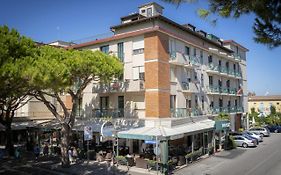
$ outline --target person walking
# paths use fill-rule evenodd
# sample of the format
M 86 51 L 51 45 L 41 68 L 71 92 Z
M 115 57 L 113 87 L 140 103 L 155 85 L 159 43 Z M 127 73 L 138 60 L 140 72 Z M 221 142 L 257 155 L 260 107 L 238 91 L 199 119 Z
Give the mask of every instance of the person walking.
M 36 146 L 34 148 L 35 160 L 38 161 L 38 158 L 40 154 L 40 148 L 38 144 L 36 144 Z
M 43 149 L 43 152 L 44 156 L 48 155 L 49 153 L 49 148 L 47 144 L 46 143 Z
M 74 162 L 77 162 L 78 155 L 78 151 L 77 151 L 76 147 L 73 147 L 73 151 L 72 149 L 73 153 L 72 152 L 73 156 Z
M 68 152 L 70 163 L 73 163 L 73 152 L 71 146 L 68 151 Z

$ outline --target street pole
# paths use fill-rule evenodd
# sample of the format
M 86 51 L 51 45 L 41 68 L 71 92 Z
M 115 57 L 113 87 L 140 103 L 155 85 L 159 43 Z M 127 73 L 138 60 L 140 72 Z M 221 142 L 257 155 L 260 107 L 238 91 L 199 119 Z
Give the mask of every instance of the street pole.
M 87 164 L 89 164 L 89 140 L 87 140 Z
M 155 149 L 156 157 L 156 167 L 157 175 L 158 175 L 158 140 L 156 135 L 156 151 Z

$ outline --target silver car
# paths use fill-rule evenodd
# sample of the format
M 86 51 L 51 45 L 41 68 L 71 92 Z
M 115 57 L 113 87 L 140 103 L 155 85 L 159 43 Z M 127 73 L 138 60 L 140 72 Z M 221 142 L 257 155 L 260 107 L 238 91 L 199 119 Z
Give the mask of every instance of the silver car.
M 258 134 L 252 133 L 254 132 L 244 131 L 243 133 L 251 136 L 255 138 L 260 142 L 263 142 L 263 136 Z
M 250 127 L 249 132 L 257 134 L 263 136 L 268 136 L 269 138 L 270 134 L 270 131 L 268 129 L 260 127 L 253 127 L 255 128 L 251 128 Z
M 236 135 L 238 136 L 233 136 L 233 139 L 234 141 L 237 146 L 241 146 L 245 148 L 249 147 L 250 146 L 255 147 L 257 145 L 257 141 L 256 140 L 244 135 L 245 136 L 241 135 Z

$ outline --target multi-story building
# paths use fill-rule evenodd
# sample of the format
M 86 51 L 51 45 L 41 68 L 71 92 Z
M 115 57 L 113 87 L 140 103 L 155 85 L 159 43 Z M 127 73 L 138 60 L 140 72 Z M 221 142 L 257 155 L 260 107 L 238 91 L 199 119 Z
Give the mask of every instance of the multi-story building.
M 145 127 L 120 132 L 117 137 L 136 140 L 153 140 L 158 138 L 161 142 L 162 153 L 165 158 L 167 145 L 175 143 L 183 145 L 192 146 L 192 151 L 196 149 L 196 145 L 203 145 L 204 150 L 210 147 L 213 138 L 214 122 L 210 119 L 222 112 L 230 114 L 231 118 L 231 130 L 238 130 L 241 126 L 241 121 L 247 108 L 247 89 L 246 66 L 246 48 L 232 40 L 222 40 L 214 35 L 198 30 L 192 24 L 181 25 L 163 16 L 163 7 L 156 3 L 149 3 L 139 7 L 139 13 L 132 14 L 121 18 L 121 24 L 112 26 L 111 30 L 114 36 L 75 45 L 70 48 L 81 49 L 99 50 L 105 53 L 116 55 L 124 65 L 124 73 L 122 78 L 109 84 L 102 84 L 95 82 L 85 89 L 83 99 L 84 113 L 85 117 L 96 117 L 107 116 L 140 119 L 145 119 Z M 133 140 L 132 147 L 136 144 Z
M 271 113 L 271 109 L 270 111 L 271 106 L 274 106 L 276 110 L 276 112 L 281 112 L 281 96 L 279 95 L 271 95 L 267 96 L 250 96 L 248 100 L 248 113 L 251 113 L 253 108 L 255 112 L 264 113 L 262 114 L 267 115 Z

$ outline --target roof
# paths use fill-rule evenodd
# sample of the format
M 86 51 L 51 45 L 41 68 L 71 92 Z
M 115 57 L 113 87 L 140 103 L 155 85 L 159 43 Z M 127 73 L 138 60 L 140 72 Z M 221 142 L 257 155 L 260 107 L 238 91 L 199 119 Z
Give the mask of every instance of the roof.
M 221 49 L 230 53 L 233 53 L 233 51 L 221 45 L 216 42 L 209 39 L 203 36 L 197 32 L 189 29 L 161 15 L 155 15 L 155 16 L 144 18 L 126 23 L 121 24 L 116 26 L 112 26 L 111 29 L 112 30 L 125 27 L 143 22 L 146 22 L 152 20 L 159 19 L 170 24 L 175 26 L 176 27 L 197 37 L 203 39 L 203 40 L 212 44 L 216 46 Z M 156 30 L 147 31 L 151 29 L 143 29 L 145 30 L 141 30 L 134 32 L 126 33 L 115 35 L 114 36 L 98 40 L 88 42 L 75 45 L 68 47 L 69 48 L 79 48 L 89 46 L 100 43 L 102 43 L 124 38 L 138 35 L 143 34 L 146 32 L 151 32 Z
M 249 51 L 247 48 L 238 43 L 233 40 L 226 40 L 222 42 L 225 44 L 231 43 L 234 44 L 234 45 L 239 47 L 246 51 Z
M 133 13 L 135 14 L 129 14 L 131 15 L 124 16 L 120 18 L 122 21 L 130 19 L 134 17 L 144 18 L 146 17 L 138 13 Z
M 165 127 L 161 126 L 157 127 L 142 127 L 125 131 L 118 132 L 118 138 L 136 139 L 141 140 L 155 140 L 156 138 L 160 140 L 167 139 L 173 140 L 181 138 L 186 134 L 191 134 L 205 130 L 210 130 L 214 129 L 214 124 L 216 123 L 212 120 L 207 119 L 201 121 L 180 125 L 176 127 Z
M 281 95 L 272 95 L 268 96 L 252 96 L 248 97 L 248 101 L 281 101 Z
M 225 47 L 205 37 L 204 37 L 196 32 L 197 31 L 193 31 L 186 27 L 173 21 L 168 18 L 165 17 L 161 15 L 157 15 L 149 17 L 134 21 L 129 22 L 114 26 L 111 27 L 111 30 L 113 30 L 129 26 L 140 23 L 149 21 L 158 19 L 170 24 L 182 30 L 191 34 L 204 40 L 205 41 L 217 46 L 218 47 L 226 51 L 231 53 L 233 52 L 232 50 Z
M 163 10 L 164 8 L 164 7 L 155 2 L 151 2 L 144 4 L 138 7 L 139 8 L 141 8 L 147 6 L 154 5 L 162 8 Z

